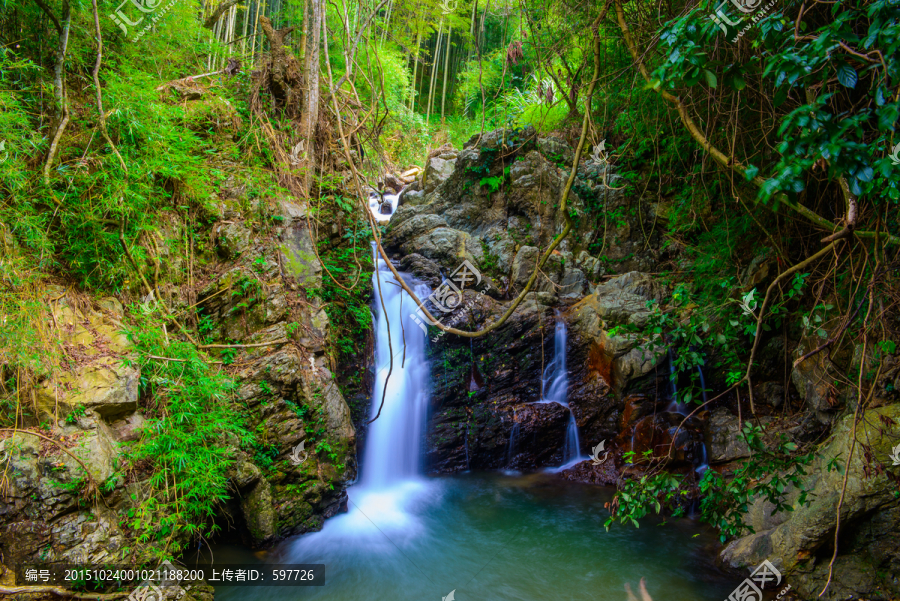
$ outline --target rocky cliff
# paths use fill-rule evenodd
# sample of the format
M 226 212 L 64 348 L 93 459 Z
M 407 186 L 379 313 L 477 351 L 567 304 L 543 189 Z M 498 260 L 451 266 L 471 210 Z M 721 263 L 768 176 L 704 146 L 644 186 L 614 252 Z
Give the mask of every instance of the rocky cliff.
M 333 359 L 329 351 L 327 314 L 313 292 L 321 286 L 321 266 L 315 254 L 306 207 L 275 197 L 250 199 L 247 184 L 233 174 L 224 183 L 207 221 L 208 244 L 181 255 L 178 242 L 185 239 L 184 223 L 175 218 L 164 226 L 154 294 L 124 291 L 120 298 L 99 298 L 61 286 L 45 287 L 34 308 L 46 317 L 48 342 L 66 357 L 59 370 L 35 385 L 32 398 L 20 400 L 30 416 L 24 423 L 0 432 L 0 559 L 5 566 L 33 563 L 74 562 L 89 564 L 140 565 L 183 549 L 190 532 L 182 531 L 173 537 L 148 540 L 131 526 L 136 514 L 152 507 L 154 497 L 164 496 L 173 482 L 158 483 L 147 461 L 129 460 L 135 444 L 153 436 L 166 418 L 164 400 L 155 394 L 151 363 L 186 361 L 150 355 L 132 340 L 142 310 L 151 310 L 158 295 L 175 314 L 196 305 L 202 317 L 192 330 L 215 360 L 211 371 L 237 384 L 227 401 L 252 437 L 252 442 L 226 438 L 207 442 L 220 448 L 228 492 L 211 519 L 222 534 L 261 547 L 285 536 L 320 528 L 323 520 L 341 510 L 346 499 L 345 488 L 355 477 L 355 432 L 349 409 L 332 373 Z M 306 448 L 302 454 L 293 451 L 302 440 Z

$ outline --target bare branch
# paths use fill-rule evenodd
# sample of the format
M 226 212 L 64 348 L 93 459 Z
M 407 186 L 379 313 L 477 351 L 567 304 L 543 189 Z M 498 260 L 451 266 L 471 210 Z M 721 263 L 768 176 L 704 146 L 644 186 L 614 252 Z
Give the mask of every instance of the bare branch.
M 377 13 L 385 4 L 388 0 L 381 0 L 368 17 L 366 21 L 360 28 L 349 50 L 345 55 L 347 62 L 345 73 L 331 89 L 331 94 L 334 94 L 348 78 L 352 73 L 355 56 L 358 44 L 371 21 Z

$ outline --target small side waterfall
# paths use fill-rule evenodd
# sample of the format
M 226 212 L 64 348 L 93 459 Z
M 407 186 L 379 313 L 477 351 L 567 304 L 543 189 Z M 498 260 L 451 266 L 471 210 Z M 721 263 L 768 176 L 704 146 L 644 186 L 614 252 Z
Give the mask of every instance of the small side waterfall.
M 514 416 L 513 420 L 513 425 L 510 433 L 510 437 L 507 452 L 506 466 L 509 467 L 516 453 L 517 447 L 517 441 L 519 434 L 520 427 Z
M 691 409 L 687 403 L 678 402 L 677 372 L 675 368 L 674 359 L 674 355 L 670 347 L 668 352 L 669 362 L 669 397 L 671 400 L 667 407 L 667 411 L 677 413 L 683 415 L 690 415 Z M 707 448 L 704 440 L 699 443 L 700 456 L 695 462 L 695 469 L 696 473 L 701 474 L 709 468 L 708 461 Z M 697 369 L 703 403 L 706 403 L 707 399 L 706 385 L 702 367 L 698 364 Z
M 707 447 L 705 441 L 701 441 L 701 451 L 702 453 L 700 463 L 695 469 L 697 473 L 702 475 L 709 468 Z M 704 404 L 707 402 L 707 395 L 705 381 L 702 369 L 699 365 L 697 366 L 702 397 Z
M 545 368 L 542 379 L 542 387 L 543 393 L 541 402 L 555 402 L 567 408 L 569 412 L 569 421 L 563 448 L 563 465 L 556 469 L 561 470 L 572 466 L 587 458 L 581 454 L 578 427 L 567 401 L 568 377 L 566 360 L 567 340 L 567 331 L 565 322 L 557 310 L 554 337 L 554 352 L 552 361 Z
M 707 397 L 705 381 L 702 369 L 699 365 L 697 367 L 698 371 L 702 397 L 704 403 L 708 402 L 707 401 Z
M 709 468 L 708 461 L 707 448 L 704 440 L 703 442 L 700 443 L 701 449 L 701 459 L 699 465 L 695 469 L 696 473 L 701 475 Z

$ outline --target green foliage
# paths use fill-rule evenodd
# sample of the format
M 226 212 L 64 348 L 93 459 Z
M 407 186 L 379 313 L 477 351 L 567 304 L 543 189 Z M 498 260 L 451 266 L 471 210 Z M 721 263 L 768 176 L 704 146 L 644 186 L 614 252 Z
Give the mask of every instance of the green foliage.
M 496 176 L 486 176 L 481 178 L 478 185 L 488 187 L 491 193 L 496 192 L 503 184 L 509 180 L 510 166 L 505 166 L 501 174 Z
M 743 521 L 749 507 L 757 498 L 763 498 L 774 506 L 772 514 L 782 511 L 793 511 L 793 507 L 807 503 L 807 491 L 803 489 L 802 479 L 806 474 L 805 467 L 815 458 L 815 453 L 796 456 L 797 445 L 790 441 L 781 433 L 778 445 L 762 441 L 763 429 L 747 421 L 741 432 L 753 455 L 735 471 L 732 478 L 727 480 L 715 470 L 706 470 L 699 484 L 703 497 L 700 504 L 701 518 L 719 529 L 721 542 L 754 530 Z M 795 505 L 788 504 L 785 496 L 790 487 L 799 492 Z
M 781 434 L 778 445 L 763 440 L 763 429 L 747 422 L 741 433 L 752 451 L 751 458 L 744 461 L 729 479 L 711 469 L 705 471 L 699 483 L 699 488 L 702 495 L 700 505 L 701 519 L 718 528 L 722 541 L 754 531 L 743 521 L 750 504 L 760 497 L 774 505 L 773 514 L 782 511 L 792 511 L 795 506 L 807 503 L 807 492 L 801 487 L 806 468 L 816 456 L 814 452 L 803 455 L 795 455 L 798 446 Z M 651 468 L 651 472 L 640 477 L 623 480 L 609 508 L 610 514 L 605 523 L 607 530 L 615 522 L 630 523 L 639 528 L 639 520 L 653 511 L 658 514 L 666 507 L 676 517 L 683 515 L 683 504 L 678 501 L 687 497 L 684 477 L 657 471 Z M 792 489 L 798 491 L 794 505 L 787 503 L 786 496 Z
M 139 325 L 127 331 L 140 356 L 140 394 L 150 403 L 147 422 L 140 440 L 126 453 L 133 465 L 149 464 L 151 470 L 149 481 L 152 490 L 135 508 L 129 509 L 125 522 L 141 542 L 169 540 L 173 551 L 180 550 L 180 539 L 209 535 L 217 527 L 211 522 L 219 505 L 229 497 L 226 473 L 233 461 L 236 445 L 252 446 L 255 440 L 246 429 L 240 408 L 235 405 L 232 395 L 235 385 L 231 379 L 214 371 L 196 348 L 187 343 L 171 341 L 167 346 L 159 323 L 133 313 Z M 149 355 L 169 357 L 175 361 L 150 359 Z M 232 440 L 232 445 L 222 443 Z
M 625 524 L 630 523 L 639 528 L 639 520 L 644 517 L 653 509 L 658 515 L 664 506 L 674 510 L 674 515 L 679 516 L 684 512 L 681 507 L 677 505 L 678 498 L 686 495 L 687 491 L 681 489 L 682 483 L 682 477 L 663 472 L 651 475 L 644 475 L 637 479 L 624 479 L 613 501 L 610 505 L 610 514 L 604 525 L 607 531 L 615 521 Z
M 526 106 L 522 109 L 521 115 L 517 118 L 517 123 L 524 126 L 532 124 L 539 133 L 549 133 L 554 131 L 561 127 L 570 113 L 567 105 L 561 101 L 553 105 L 547 106 L 540 104 L 533 104 Z
M 263 469 L 269 469 L 274 465 L 274 461 L 281 451 L 276 445 L 270 444 L 265 444 L 258 442 L 254 442 L 251 446 L 252 452 L 253 463 Z
M 699 6 L 670 21 L 661 33 L 666 58 L 653 74 L 658 84 L 668 88 L 696 85 L 721 79 L 727 85 L 726 96 L 742 91 L 748 81 L 759 81 L 772 105 L 765 111 L 771 115 L 761 127 L 777 126 L 777 139 L 769 143 L 779 151 L 768 156 L 760 153 L 750 159 L 752 176 L 761 170 L 770 174 L 758 196 L 768 203 L 776 193 L 783 192 L 793 199 L 809 188 L 808 177 L 820 160 L 825 164 L 829 178 L 845 177 L 851 193 L 880 203 L 900 201 L 900 185 L 892 175 L 890 162 L 885 155 L 900 115 L 900 103 L 887 80 L 895 77 L 900 67 L 900 10 L 894 2 L 880 0 L 854 5 L 839 3 L 802 15 L 803 35 L 815 42 L 796 44 L 793 13 L 786 21 L 777 9 L 746 31 L 760 51 L 739 61 L 734 56 L 714 57 L 707 52 L 720 36 L 720 29 L 708 19 L 708 8 Z M 852 47 L 884 57 L 881 61 L 861 61 Z M 743 95 L 738 111 L 749 110 L 750 95 Z
M 76 423 L 79 418 L 85 416 L 86 407 L 83 405 L 78 405 L 74 410 L 65 417 L 66 424 L 72 424 Z
M 330 337 L 338 361 L 343 362 L 361 352 L 360 341 L 365 339 L 372 324 L 369 300 L 372 289 L 370 280 L 360 272 L 372 268 L 371 248 L 368 243 L 370 230 L 361 219 L 346 227 L 339 246 L 329 247 L 325 241 L 320 241 L 320 255 L 324 266 L 333 276 L 323 275 L 321 288 L 312 292 L 327 303 L 324 308 L 329 317 Z M 336 284 L 332 277 L 341 281 L 341 285 Z

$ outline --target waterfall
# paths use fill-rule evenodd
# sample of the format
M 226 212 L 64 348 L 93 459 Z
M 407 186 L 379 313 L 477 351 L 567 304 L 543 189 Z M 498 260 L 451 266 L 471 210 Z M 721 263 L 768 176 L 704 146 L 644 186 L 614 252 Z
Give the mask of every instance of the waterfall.
M 554 337 L 554 353 L 551 362 L 546 366 L 542 375 L 542 400 L 549 402 L 556 402 L 564 406 L 569 407 L 566 400 L 567 394 L 568 379 L 566 359 L 567 332 L 565 323 L 557 310 Z
M 699 380 L 701 389 L 702 397 L 704 404 L 707 402 L 707 396 L 704 376 L 702 369 L 699 365 L 697 367 L 699 375 Z
M 378 195 L 373 193 L 369 196 L 368 203 L 369 210 L 376 221 L 380 223 L 387 223 L 396 210 L 399 200 L 399 194 L 384 194 L 383 199 Z M 389 205 L 389 212 L 384 212 L 385 205 Z
M 377 268 L 373 276 L 373 286 L 375 293 L 375 353 L 376 375 L 370 411 L 370 420 L 377 415 L 384 395 L 384 404 L 379 417 L 369 426 L 362 470 L 361 485 L 367 488 L 385 488 L 394 483 L 413 478 L 420 473 L 422 443 L 427 410 L 429 369 L 425 357 L 426 335 L 413 318 L 416 307 L 410 296 L 397 285 L 392 274 L 376 252 L 375 257 Z M 430 293 L 429 287 L 420 284 L 413 287 L 417 297 L 426 298 Z M 378 298 L 379 278 L 381 299 Z
M 700 444 L 702 456 L 699 465 L 695 468 L 695 472 L 701 475 L 709 468 L 708 461 L 707 448 L 704 440 Z
M 519 424 L 514 418 L 513 425 L 510 434 L 509 445 L 508 445 L 506 465 L 508 468 L 514 457 L 516 452 L 516 444 L 520 429 Z
M 708 461 L 707 447 L 704 440 L 700 442 L 702 453 L 700 463 L 695 469 L 696 473 L 701 474 L 709 468 Z M 702 369 L 699 365 L 697 367 L 699 375 L 699 379 L 702 395 L 703 403 L 707 403 L 707 395 L 704 376 Z
M 468 446 L 469 430 L 469 424 L 467 420 L 465 434 L 464 445 L 466 460 L 466 469 L 469 470 L 470 468 L 470 462 Z
M 565 322 L 557 310 L 554 337 L 554 351 L 553 358 L 544 371 L 542 378 L 542 397 L 541 402 L 555 402 L 567 408 L 569 412 L 569 421 L 563 448 L 563 465 L 555 469 L 560 470 L 568 468 L 587 458 L 581 455 L 579 435 L 577 424 L 567 401 L 568 375 L 566 361 L 567 339 L 567 331 Z

